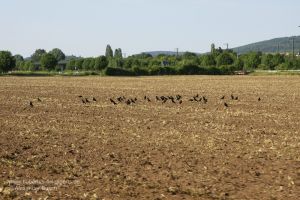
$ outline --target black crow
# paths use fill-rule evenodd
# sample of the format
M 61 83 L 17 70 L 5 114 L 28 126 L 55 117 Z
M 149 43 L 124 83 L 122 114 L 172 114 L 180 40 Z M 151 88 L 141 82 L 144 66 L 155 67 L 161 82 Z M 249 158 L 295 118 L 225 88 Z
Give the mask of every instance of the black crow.
M 238 100 L 238 96 L 237 97 L 236 95 L 235 100 Z
M 150 102 L 151 102 L 150 98 L 147 97 L 147 101 Z
M 81 98 L 84 96 L 80 95 L 77 97 Z
M 114 105 L 118 105 L 117 104 L 114 100 L 110 98 L 110 102 L 114 104 Z
M 97 102 L 95 101 L 97 101 L 95 97 L 93 97 L 93 101 Z
M 33 106 L 33 104 L 31 100 L 29 103 L 29 104 L 32 108 Z
M 179 104 L 182 104 L 182 100 L 179 100 Z
M 160 101 L 160 99 L 157 95 L 156 97 L 156 100 L 159 101 Z
M 85 100 L 83 99 L 81 99 L 83 104 L 86 104 Z
M 127 105 L 130 105 L 131 103 L 132 102 L 128 99 L 126 102 Z
M 131 103 L 135 103 L 135 100 L 131 98 L 131 100 L 130 98 Z
M 89 103 L 90 102 L 86 97 L 85 99 L 86 103 Z
M 122 103 L 123 99 L 122 97 L 118 97 L 117 99 L 120 103 L 121 101 Z
M 41 102 L 41 99 L 39 98 L 36 99 L 40 102 Z
M 225 99 L 225 96 L 222 96 L 221 99 Z
M 183 97 L 180 95 L 176 95 L 176 99 L 179 100 Z
M 229 107 L 227 103 L 225 101 L 224 105 L 225 107 Z
M 231 99 L 234 100 L 235 99 L 233 95 L 231 93 Z
M 261 101 L 261 98 L 259 96 L 258 101 Z

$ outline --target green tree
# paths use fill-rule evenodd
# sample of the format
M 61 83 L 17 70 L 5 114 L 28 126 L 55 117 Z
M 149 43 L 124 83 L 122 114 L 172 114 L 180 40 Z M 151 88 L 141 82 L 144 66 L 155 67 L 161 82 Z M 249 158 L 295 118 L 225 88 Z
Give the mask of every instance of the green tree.
M 95 59 L 94 58 L 90 58 L 89 69 L 90 70 L 94 70 L 95 63 Z
M 123 63 L 124 63 L 123 59 L 122 59 L 112 58 L 114 59 L 109 59 L 109 63 L 108 66 L 111 67 L 117 67 L 122 68 L 123 67 Z M 144 65 L 141 65 L 142 68 Z
M 32 61 L 25 61 L 25 69 L 28 71 L 36 71 L 36 69 Z
M 0 51 L 0 72 L 7 72 L 11 70 L 15 67 L 16 63 L 15 59 L 9 51 Z
M 211 44 L 211 54 L 215 54 L 216 48 L 215 49 L 215 44 L 213 44 L 215 43 Z
M 243 60 L 239 57 L 239 58 L 235 60 L 234 65 L 234 67 L 238 70 L 243 70 L 244 66 L 244 64 Z
M 110 45 L 107 45 L 105 55 L 108 59 L 113 58 L 113 51 Z
M 222 48 L 220 47 L 216 49 L 215 47 L 211 50 L 213 50 L 213 53 L 210 55 L 213 55 L 216 59 L 216 57 L 224 52 Z
M 284 56 L 278 53 L 274 55 L 272 61 L 274 67 L 275 67 L 283 63 L 284 63 L 285 59 L 284 60 Z
M 24 60 L 23 56 L 22 56 L 18 54 L 16 55 L 14 55 L 14 57 L 16 64 L 16 69 L 18 70 L 22 70 L 22 67 Z
M 18 62 L 24 61 L 24 60 L 23 56 L 22 56 L 18 54 L 16 54 L 15 56 L 14 54 L 15 61 Z
M 24 65 L 24 61 L 18 61 L 20 62 L 16 62 L 16 68 L 17 70 L 21 70 L 24 71 L 23 67 Z
M 274 56 L 271 54 L 264 54 L 263 56 L 262 54 L 261 63 L 264 67 L 265 65 L 265 69 L 269 69 L 273 70 L 275 66 L 274 67 L 273 58 Z
M 37 49 L 31 56 L 31 60 L 35 62 L 39 62 L 42 56 L 46 54 L 47 52 L 43 49 Z
M 115 49 L 114 58 L 118 59 L 122 59 L 123 57 L 121 48 L 117 48 L 119 49 Z
M 249 69 L 256 69 L 261 63 L 260 53 L 258 52 L 249 52 L 245 58 L 244 63 L 246 68 Z
M 216 60 L 217 62 L 217 66 L 228 65 L 232 65 L 234 63 L 234 59 L 232 55 L 233 54 L 231 54 L 227 52 L 225 52 L 221 53 L 221 54 L 217 56 Z
M 109 62 L 108 61 L 106 57 L 104 56 L 99 56 L 101 57 L 97 57 L 95 60 L 95 62 L 94 69 L 99 71 L 105 69 L 108 65 Z
M 130 58 L 143 59 L 150 58 L 154 57 L 150 54 L 145 53 L 142 53 L 128 57 Z M 160 54 L 159 56 L 158 54 L 158 57 L 162 56 L 166 56 L 164 54 Z
M 300 63 L 299 59 L 297 59 L 292 56 L 285 56 L 284 59 L 285 60 L 284 63 L 281 64 L 276 67 L 276 69 L 283 70 L 295 70 L 300 68 L 300 66 L 299 68 Z
M 185 52 L 182 56 L 183 59 L 196 59 L 197 58 L 197 54 L 190 52 Z
M 215 60 L 213 55 L 203 55 L 201 59 L 202 60 L 201 63 L 202 66 L 215 66 L 216 64 Z
M 178 69 L 178 73 L 182 75 L 192 75 L 201 74 L 205 74 L 205 72 L 204 68 L 200 67 L 197 65 L 185 65 L 183 66 Z
M 74 59 L 72 59 L 68 61 L 66 67 L 67 70 L 75 70 L 76 64 L 76 60 Z
M 85 58 L 82 64 L 82 69 L 87 71 L 91 70 L 95 70 L 94 69 L 95 62 L 93 58 Z
M 56 65 L 57 65 L 57 61 L 58 62 L 54 56 L 50 53 L 47 53 L 43 55 L 42 56 L 40 60 L 41 65 L 42 69 L 48 70 L 51 71 L 49 70 L 54 70 Z
M 75 63 L 75 68 L 76 70 L 80 70 L 84 68 L 82 67 L 83 65 L 84 59 L 82 58 L 78 59 L 77 59 Z
M 65 59 L 65 54 L 62 52 L 63 51 L 57 48 L 55 48 L 49 52 L 51 54 L 55 57 L 57 61 L 60 61 Z
M 134 60 L 134 58 L 130 57 L 129 57 L 125 59 L 124 62 L 123 67 L 126 68 L 132 68 Z

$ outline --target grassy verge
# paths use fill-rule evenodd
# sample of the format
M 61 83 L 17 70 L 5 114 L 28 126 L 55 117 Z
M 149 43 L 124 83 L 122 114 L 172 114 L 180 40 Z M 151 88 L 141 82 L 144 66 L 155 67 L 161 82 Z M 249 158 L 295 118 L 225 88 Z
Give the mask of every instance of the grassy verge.
M 160 70 L 160 71 L 153 74 L 149 72 L 150 73 L 143 74 L 145 73 L 136 73 L 138 72 L 131 70 L 127 72 L 129 73 L 125 73 L 118 68 L 111 68 L 114 70 L 110 73 L 107 73 L 107 69 L 106 71 L 97 72 L 93 71 L 66 71 L 62 72 L 50 71 L 15 71 L 7 73 L 0 73 L 0 76 L 19 76 L 36 77 L 57 76 L 94 76 L 92 75 L 101 76 L 139 76 L 162 75 L 188 75 L 189 73 L 184 74 L 186 73 L 178 74 L 173 72 L 173 73 L 166 71 L 167 72 Z M 266 70 L 256 70 L 254 71 L 249 73 L 249 75 L 256 76 L 277 75 L 300 75 L 300 70 L 274 70 L 270 71 Z M 206 74 L 209 75 L 217 75 L 218 73 L 213 74 L 209 73 Z M 119 69 L 118 73 L 114 72 Z
M 102 75 L 102 73 L 101 72 L 87 71 L 82 71 L 78 72 L 72 71 L 66 71 L 62 73 L 63 72 L 49 71 L 15 71 L 2 75 L 15 76 L 83 76 L 98 75 Z
M 265 70 L 257 70 L 249 74 L 252 75 L 257 76 L 264 75 L 262 76 L 269 75 L 300 75 L 300 70 L 275 70 L 271 71 Z

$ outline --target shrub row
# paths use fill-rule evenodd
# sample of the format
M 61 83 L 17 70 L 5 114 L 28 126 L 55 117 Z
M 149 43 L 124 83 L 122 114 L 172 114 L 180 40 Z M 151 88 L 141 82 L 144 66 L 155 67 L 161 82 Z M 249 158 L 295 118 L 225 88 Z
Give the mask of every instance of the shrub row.
M 154 66 L 146 68 L 147 67 L 135 67 L 128 69 L 121 68 L 115 67 L 107 67 L 104 72 L 105 75 L 112 76 L 138 76 L 159 75 L 227 75 L 232 74 L 237 70 L 236 67 L 232 66 L 209 67 L 202 67 L 197 65 L 193 65 L 191 64 L 189 65 L 185 65 L 180 67 L 176 67 L 164 66 L 166 67 L 158 66 Z

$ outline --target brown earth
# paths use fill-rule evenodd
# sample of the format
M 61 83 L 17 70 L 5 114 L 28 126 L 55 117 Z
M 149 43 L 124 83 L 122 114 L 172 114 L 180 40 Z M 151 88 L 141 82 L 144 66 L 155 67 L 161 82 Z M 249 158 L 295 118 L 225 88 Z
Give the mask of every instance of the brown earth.
M 243 76 L 176 76 L 172 77 L 122 78 L 100 77 L 0 77 L 0 199 L 144 199 L 300 199 L 300 78 L 296 76 L 273 76 L 265 77 Z M 155 95 L 183 95 L 183 104 L 174 104 L 170 101 L 164 104 L 155 101 Z M 115 106 L 108 100 L 123 95 L 127 97 L 138 97 L 136 105 L 119 104 Z M 206 96 L 208 100 L 207 104 L 187 100 L 198 93 Z M 78 95 L 82 95 L 92 101 L 93 96 L 98 102 L 83 104 Z M 238 96 L 239 100 L 230 100 L 230 94 Z M 150 96 L 151 102 L 142 100 L 145 95 Z M 29 107 L 29 101 L 33 101 L 33 107 Z M 226 94 L 225 101 L 219 98 Z M 228 104 L 228 108 L 224 107 L 224 102 Z

